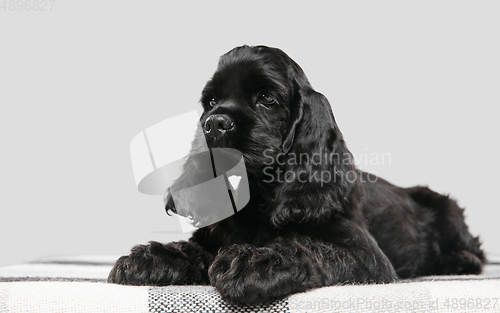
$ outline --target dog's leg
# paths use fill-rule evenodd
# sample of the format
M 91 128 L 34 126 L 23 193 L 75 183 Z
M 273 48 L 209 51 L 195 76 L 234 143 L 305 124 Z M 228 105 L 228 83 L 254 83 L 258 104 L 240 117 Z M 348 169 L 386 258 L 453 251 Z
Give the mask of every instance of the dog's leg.
M 130 255 L 121 257 L 117 261 L 109 275 L 107 282 L 128 285 L 152 285 L 156 286 L 173 285 L 187 285 L 200 284 L 205 285 L 209 283 L 207 271 L 209 265 L 213 259 L 211 254 L 205 251 L 202 247 L 195 243 L 191 242 L 180 241 L 167 244 L 163 244 L 156 242 L 151 242 L 147 245 L 138 245 L 133 248 Z
M 350 247 L 343 247 L 306 237 L 295 236 L 291 237 L 279 237 L 271 243 L 262 247 L 258 247 L 250 245 L 235 245 L 227 247 L 219 252 L 209 270 L 210 281 L 218 290 L 223 298 L 231 303 L 242 304 L 254 304 L 272 301 L 293 293 L 305 291 L 317 287 L 349 283 L 382 283 L 393 282 L 396 278 L 396 274 L 389 261 L 375 243 L 368 238 L 366 243 L 370 248 L 355 245 Z
M 439 275 L 462 274 L 477 274 L 481 273 L 483 264 L 487 261 L 478 238 L 471 235 L 465 222 L 464 213 L 464 209 L 460 208 L 456 202 L 447 196 L 438 193 L 426 187 L 419 186 L 406 189 L 408 193 L 416 202 L 422 206 L 421 210 L 428 210 L 434 217 L 433 223 L 430 227 L 434 235 L 430 238 L 434 239 L 433 245 L 436 256 L 432 267 L 422 269 L 420 275 Z

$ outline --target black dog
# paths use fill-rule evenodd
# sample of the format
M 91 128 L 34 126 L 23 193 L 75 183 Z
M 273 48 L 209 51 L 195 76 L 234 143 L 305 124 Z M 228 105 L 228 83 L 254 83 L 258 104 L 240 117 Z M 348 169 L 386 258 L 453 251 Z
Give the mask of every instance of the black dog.
M 201 102 L 205 111 L 200 120 L 207 138 L 197 138 L 193 144 L 194 150 L 200 140 L 206 140 L 209 147 L 228 147 L 241 151 L 248 171 L 250 201 L 242 211 L 226 219 L 196 231 L 188 242 L 154 243 L 134 247 L 130 255 L 120 257 L 109 276 L 109 282 L 133 285 L 167 285 L 210 284 L 216 287 L 224 299 L 233 303 L 252 304 L 267 302 L 295 293 L 318 287 L 349 283 L 389 283 L 398 279 L 427 275 L 456 274 L 479 274 L 485 259 L 477 237 L 472 237 L 464 221 L 463 210 L 451 199 L 425 187 L 399 188 L 378 177 L 357 170 L 353 164 L 353 158 L 334 119 L 329 102 L 324 96 L 313 89 L 301 68 L 281 50 L 262 46 L 243 46 L 234 49 L 221 57 L 217 71 L 203 90 Z M 166 204 L 167 213 L 190 209 L 175 207 L 170 195 Z M 198 166 L 194 157 L 185 165 L 185 174 Z

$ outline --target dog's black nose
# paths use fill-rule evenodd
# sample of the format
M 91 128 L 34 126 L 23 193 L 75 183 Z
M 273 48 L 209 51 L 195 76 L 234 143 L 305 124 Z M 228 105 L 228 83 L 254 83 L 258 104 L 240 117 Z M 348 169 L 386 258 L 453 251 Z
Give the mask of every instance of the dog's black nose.
M 204 131 L 206 135 L 212 138 L 221 137 L 228 131 L 234 130 L 234 124 L 228 116 L 220 114 L 216 114 L 208 117 L 205 122 L 204 127 Z

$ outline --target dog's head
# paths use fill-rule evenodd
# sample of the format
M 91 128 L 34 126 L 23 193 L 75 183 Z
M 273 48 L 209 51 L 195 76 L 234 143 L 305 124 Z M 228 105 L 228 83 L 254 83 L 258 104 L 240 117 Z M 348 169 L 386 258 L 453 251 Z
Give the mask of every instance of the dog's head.
M 349 171 L 353 171 L 352 156 L 346 147 L 341 133 L 336 123 L 328 100 L 321 94 L 314 90 L 300 66 L 281 50 L 263 46 L 250 47 L 242 45 L 221 56 L 217 70 L 203 90 L 201 101 L 204 111 L 200 121 L 209 147 L 225 147 L 237 149 L 243 154 L 249 172 L 257 183 L 273 185 L 274 196 L 271 201 L 273 221 L 277 226 L 291 222 L 320 222 L 330 216 L 333 211 L 340 210 L 352 190 L 354 181 L 348 177 Z M 313 204 L 317 206 L 316 215 L 297 205 L 309 206 Z M 299 201 L 301 197 L 308 200 Z
M 293 103 L 298 101 L 296 77 L 302 77 L 300 68 L 281 50 L 262 46 L 256 47 L 241 46 L 221 56 L 217 70 L 203 90 L 201 100 L 204 111 L 200 121 L 209 147 L 224 147 L 237 149 L 243 154 L 249 171 L 258 175 L 267 157 L 275 157 L 279 152 L 289 149 L 294 138 L 286 139 L 288 133 L 293 133 L 291 122 L 299 112 L 293 112 Z
M 301 223 L 320 223 L 327 220 L 336 212 L 341 212 L 354 186 L 354 181 L 348 179 L 347 173 L 353 170 L 352 156 L 346 147 L 341 133 L 334 119 L 330 104 L 324 96 L 314 90 L 300 66 L 281 50 L 263 46 L 240 46 L 221 56 L 216 72 L 206 85 L 202 92 L 201 103 L 204 110 L 199 123 L 206 138 L 196 138 L 193 144 L 194 150 L 203 139 L 210 148 L 232 148 L 240 151 L 244 157 L 251 185 L 264 185 L 263 189 L 267 190 L 266 200 L 271 222 L 278 227 L 290 222 Z

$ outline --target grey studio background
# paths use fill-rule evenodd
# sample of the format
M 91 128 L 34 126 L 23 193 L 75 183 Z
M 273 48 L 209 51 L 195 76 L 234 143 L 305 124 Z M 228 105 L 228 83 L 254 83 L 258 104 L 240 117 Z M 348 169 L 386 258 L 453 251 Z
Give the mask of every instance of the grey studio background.
M 126 254 L 133 245 L 153 240 L 165 242 L 188 238 L 180 230 L 177 219 L 164 214 L 162 196 L 148 196 L 137 192 L 130 160 L 129 145 L 132 138 L 142 130 L 165 119 L 197 108 L 201 90 L 215 69 L 220 55 L 240 44 L 263 44 L 281 48 L 302 66 L 314 87 L 330 100 L 337 121 L 360 167 L 401 186 L 424 184 L 440 192 L 449 193 L 464 207 L 472 233 L 481 236 L 487 252 L 500 254 L 498 182 L 500 171 L 498 138 L 499 130 L 498 115 L 500 76 L 500 3 L 494 1 L 344 2 L 313 2 L 304 3 L 252 1 L 243 3 L 226 1 L 198 2 L 137 1 L 56 1 L 50 11 L 10 10 L 8 2 L 0 11 L 0 126 L 1 132 L 0 265 L 9 265 L 51 255 L 102 254 Z M 374 162 L 382 153 L 387 157 Z

